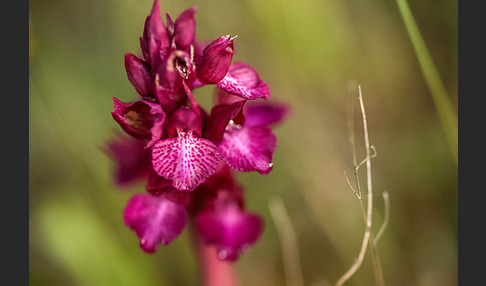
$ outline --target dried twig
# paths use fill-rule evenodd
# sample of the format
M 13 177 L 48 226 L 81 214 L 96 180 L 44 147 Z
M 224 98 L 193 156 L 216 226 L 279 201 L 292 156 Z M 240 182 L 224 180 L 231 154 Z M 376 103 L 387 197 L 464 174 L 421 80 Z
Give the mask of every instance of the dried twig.
M 375 277 L 377 285 L 385 285 L 383 274 L 379 257 L 377 247 L 378 242 L 380 238 L 384 232 L 388 224 L 389 218 L 389 199 L 388 192 L 385 191 L 382 193 L 385 205 L 385 216 L 384 221 L 377 234 L 374 238 L 372 233 L 371 235 L 371 239 L 370 243 L 371 247 L 371 252 L 373 260 L 373 265 L 375 273 Z
M 356 191 L 351 184 L 347 175 L 345 171 L 344 173 L 345 177 L 348 184 L 351 189 L 356 195 L 359 200 L 362 200 L 361 194 Z
M 388 192 L 386 191 L 384 191 L 382 195 L 383 195 L 383 197 L 385 205 L 385 214 L 384 221 L 378 232 L 373 240 L 373 244 L 376 246 L 378 242 L 385 230 L 388 224 L 389 220 L 389 205 L 390 205 Z
M 354 130 L 352 124 L 353 120 L 350 120 L 349 130 L 350 132 L 350 140 L 353 151 L 353 160 L 355 167 L 355 172 L 357 187 L 357 191 L 351 187 L 353 191 L 358 197 L 366 224 L 366 228 L 360 252 L 358 257 L 348 271 L 336 281 L 336 286 L 340 286 L 352 276 L 358 270 L 362 263 L 367 249 L 368 244 L 370 244 L 372 249 L 372 254 L 376 280 L 378 285 L 384 285 L 383 277 L 375 243 L 371 232 L 373 199 L 372 187 L 371 164 L 371 158 L 376 157 L 376 149 L 372 146 L 370 146 L 366 115 L 360 86 L 358 86 L 358 92 L 360 105 L 362 116 L 364 132 L 364 137 L 366 152 L 366 158 L 358 164 L 356 158 L 356 150 L 354 140 Z M 364 205 L 361 194 L 359 179 L 359 168 L 366 162 L 367 176 L 367 209 Z M 371 155 L 371 150 L 375 151 L 373 155 Z M 347 177 L 346 177 L 349 185 L 351 186 Z

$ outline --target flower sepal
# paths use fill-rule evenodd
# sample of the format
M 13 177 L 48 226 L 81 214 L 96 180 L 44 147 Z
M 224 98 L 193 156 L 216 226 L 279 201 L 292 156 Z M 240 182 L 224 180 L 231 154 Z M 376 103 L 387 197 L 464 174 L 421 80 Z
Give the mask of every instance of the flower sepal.
M 170 200 L 163 196 L 157 196 L 150 194 L 136 194 L 128 201 L 123 214 L 125 224 L 133 230 L 138 236 L 140 241 L 139 245 L 142 250 L 148 253 L 153 253 L 157 251 L 159 244 L 167 245 L 180 235 L 187 223 L 187 213 L 184 206 Z
M 236 37 L 230 38 L 230 35 L 226 35 L 215 40 L 205 47 L 202 55 L 197 64 L 197 73 L 198 79 L 207 84 L 213 84 L 217 83 L 223 79 L 227 73 L 234 53 L 234 42 Z

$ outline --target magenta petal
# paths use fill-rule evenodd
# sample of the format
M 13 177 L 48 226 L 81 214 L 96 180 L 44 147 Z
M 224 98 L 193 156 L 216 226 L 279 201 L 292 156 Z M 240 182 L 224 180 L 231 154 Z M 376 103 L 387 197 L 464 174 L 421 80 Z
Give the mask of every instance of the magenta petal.
M 160 196 L 172 201 L 178 204 L 184 204 L 189 200 L 190 193 L 186 192 L 182 192 L 174 188 L 172 180 L 167 179 L 158 175 L 153 170 L 150 174 L 148 182 L 146 186 L 146 189 L 150 194 Z
M 128 78 L 131 83 L 140 95 L 144 96 L 148 96 L 153 94 L 152 88 L 153 84 L 153 80 L 151 75 L 150 66 L 149 64 L 130 53 L 125 53 L 125 66 Z
M 181 89 L 183 85 L 183 80 L 192 81 L 196 78 L 196 66 L 192 63 L 190 54 L 179 50 L 174 50 L 166 56 L 160 65 L 155 76 L 156 95 L 160 103 L 161 102 L 166 102 L 168 99 L 173 100 L 175 94 L 177 94 Z
M 215 105 L 211 110 L 211 114 L 206 128 L 204 137 L 209 139 L 215 142 L 220 142 L 227 127 L 229 122 L 238 115 L 246 101 L 240 99 L 240 101 L 228 104 L 223 104 Z
M 231 126 L 225 133 L 223 139 L 219 146 L 219 150 L 222 158 L 225 162 L 235 170 L 244 172 L 257 171 L 263 174 L 268 174 L 271 170 L 273 165 L 272 161 L 273 153 L 276 147 L 276 138 L 272 131 L 267 126 L 253 126 L 251 127 Z
M 198 60 L 197 72 L 198 78 L 204 82 L 211 84 L 217 83 L 224 78 L 228 70 L 232 60 L 234 52 L 234 42 L 235 38 L 230 38 L 230 34 L 217 39 L 209 44 L 203 51 L 202 57 Z
M 135 139 L 131 137 L 119 136 L 108 142 L 104 148 L 104 150 L 112 160 L 116 161 L 115 178 L 116 183 L 120 186 L 125 186 L 139 179 L 145 178 L 148 176 L 151 169 L 151 154 L 149 150 L 144 148 L 146 141 Z
M 157 109 L 151 109 L 151 114 L 155 117 L 153 125 L 151 129 L 151 139 L 144 148 L 148 148 L 150 147 L 162 137 L 163 133 L 163 127 L 165 120 L 165 113 L 163 113 L 162 108 L 159 104 Z
M 263 220 L 257 215 L 243 212 L 234 205 L 230 205 L 223 209 L 211 210 L 207 210 L 197 215 L 196 220 L 197 228 L 201 236 L 206 243 L 216 245 L 218 252 L 218 257 L 222 260 L 234 261 L 239 257 L 240 253 L 245 251 L 258 240 L 262 232 L 263 226 Z
M 149 100 L 141 100 L 129 103 L 124 103 L 114 97 L 113 99 L 115 112 L 112 112 L 112 116 L 117 123 L 119 123 L 123 130 L 134 137 L 142 139 L 152 139 L 148 144 L 149 147 L 152 143 L 161 138 L 163 125 L 165 118 L 165 113 L 160 105 Z
M 166 17 L 167 29 L 169 33 L 169 36 L 172 37 L 174 33 L 175 25 L 172 19 L 168 13 L 166 13 Z
M 193 111 L 187 107 L 182 107 L 177 110 L 170 115 L 168 122 L 168 137 L 176 137 L 178 133 L 177 134 L 177 130 L 192 131 L 193 134 L 198 137 L 201 137 L 202 131 L 202 120 L 200 116 L 199 116 Z
M 227 104 L 235 102 L 240 101 L 242 100 L 240 96 L 237 96 L 230 93 L 222 89 L 218 88 L 216 88 L 215 99 L 216 103 L 219 104 Z
M 183 206 L 165 198 L 148 194 L 137 194 L 132 197 L 125 208 L 123 214 L 125 224 L 132 229 L 136 233 L 140 240 L 140 248 L 148 253 L 153 253 L 157 251 L 159 242 L 165 245 L 170 243 L 181 234 L 187 222 L 187 212 Z
M 189 84 L 188 85 L 191 90 L 193 90 L 193 89 L 201 87 L 206 85 L 206 83 L 202 81 L 197 78 L 195 78 L 195 80 Z
M 263 98 L 268 99 L 270 96 L 270 90 L 268 84 L 262 80 L 256 70 L 250 66 L 242 62 L 235 62 L 230 66 L 226 75 L 217 85 L 220 88 L 232 94 L 242 97 L 246 99 L 251 100 L 259 98 Z
M 173 99 L 173 96 L 181 89 L 182 85 L 182 78 L 177 70 L 176 71 L 175 61 L 177 57 L 175 51 L 170 53 L 165 57 L 163 62 L 160 64 L 155 77 L 156 95 L 160 102 L 162 102 L 168 98 Z
M 185 50 L 194 40 L 196 29 L 196 24 L 195 20 L 194 15 L 196 11 L 196 7 L 192 7 L 182 12 L 178 17 L 175 22 L 174 33 L 173 37 L 176 45 L 179 50 Z
M 195 36 L 192 44 L 194 48 L 194 62 L 197 62 L 202 55 L 204 49 L 207 45 L 208 43 L 205 41 L 201 41 Z
M 172 138 L 160 141 L 153 146 L 152 155 L 152 162 L 154 170 L 161 176 L 173 180 L 173 184 L 176 189 L 184 191 L 191 191 L 215 172 L 220 159 L 217 146 L 212 142 L 206 139 L 196 137 L 190 132 L 184 132 L 180 131 L 178 138 Z
M 161 177 L 153 171 L 150 174 L 149 179 L 146 186 L 146 190 L 150 193 L 154 195 L 160 195 L 160 194 L 174 189 L 172 180 L 167 179 L 163 177 Z
M 195 192 L 191 193 L 192 197 L 192 207 L 197 212 L 202 209 L 219 209 L 223 206 L 233 204 L 241 208 L 245 206 L 243 187 L 236 182 L 234 176 L 234 170 L 225 163 L 221 161 L 214 175 L 210 176 L 207 180 L 196 188 Z
M 151 133 L 151 139 L 147 144 L 145 148 L 151 147 L 152 145 L 162 137 L 163 133 L 163 128 L 165 121 L 166 116 L 161 105 L 149 101 L 149 105 L 151 106 L 150 113 L 153 117 L 154 119 L 153 125 L 150 131 Z
M 143 36 L 140 41 L 143 54 L 146 61 L 150 63 L 153 69 L 156 69 L 161 60 L 161 58 L 165 55 L 166 51 L 169 46 L 169 37 L 167 29 L 163 23 L 161 17 L 159 0 L 154 0 L 154 2 L 150 15 L 146 18 Z
M 266 101 L 248 101 L 243 110 L 243 114 L 245 115 L 245 119 L 244 126 L 247 127 L 261 125 L 268 125 L 281 122 L 285 118 L 288 116 L 290 110 L 290 106 L 286 104 Z

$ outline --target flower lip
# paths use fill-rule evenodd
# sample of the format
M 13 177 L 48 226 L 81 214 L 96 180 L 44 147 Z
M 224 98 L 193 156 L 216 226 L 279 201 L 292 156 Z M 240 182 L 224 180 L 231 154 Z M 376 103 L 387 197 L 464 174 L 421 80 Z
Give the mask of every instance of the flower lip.
M 272 131 L 266 126 L 254 126 L 248 127 L 235 125 L 231 125 L 225 133 L 222 141 L 218 146 L 222 159 L 235 170 L 245 172 L 257 171 L 262 174 L 268 174 L 273 168 L 272 156 L 276 146 L 276 138 Z
M 125 208 L 123 215 L 125 224 L 131 228 L 136 233 L 140 240 L 140 248 L 148 253 L 153 253 L 157 251 L 159 242 L 166 245 L 172 242 L 180 234 L 187 224 L 187 213 L 183 205 L 178 204 L 161 196 L 156 196 L 149 194 L 136 194 L 130 199 Z
M 178 137 L 158 141 L 152 148 L 152 164 L 155 172 L 160 176 L 173 180 L 173 186 L 177 189 L 183 191 L 192 191 L 214 173 L 220 160 L 218 149 L 214 143 L 207 139 L 195 137 L 192 131 L 186 132 L 178 130 Z

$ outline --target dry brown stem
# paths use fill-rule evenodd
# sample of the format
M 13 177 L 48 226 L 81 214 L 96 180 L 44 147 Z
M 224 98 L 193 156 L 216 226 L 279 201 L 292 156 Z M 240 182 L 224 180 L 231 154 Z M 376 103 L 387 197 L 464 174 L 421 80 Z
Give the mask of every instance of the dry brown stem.
M 335 285 L 340 286 L 356 273 L 362 264 L 368 246 L 370 244 L 376 281 L 378 285 L 384 285 L 384 281 L 381 266 L 378 255 L 375 240 L 371 231 L 372 221 L 373 199 L 371 168 L 371 158 L 376 157 L 376 149 L 369 143 L 369 137 L 366 114 L 361 89 L 361 88 L 358 84 L 358 95 L 363 123 L 365 148 L 366 152 L 366 158 L 358 164 L 356 157 L 356 151 L 354 137 L 353 119 L 349 120 L 349 129 L 350 141 L 353 152 L 353 161 L 354 165 L 357 189 L 358 190 L 353 189 L 346 175 L 347 181 L 353 191 L 357 196 L 359 200 L 366 226 L 361 248 L 358 257 L 349 269 L 338 280 Z M 361 192 L 361 188 L 359 178 L 359 168 L 366 163 L 367 177 L 367 207 L 365 208 Z M 384 230 L 385 223 L 380 230 Z M 371 154 L 371 150 L 373 150 L 374 154 Z

